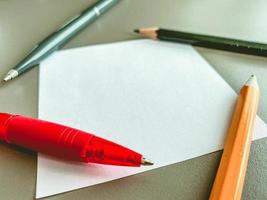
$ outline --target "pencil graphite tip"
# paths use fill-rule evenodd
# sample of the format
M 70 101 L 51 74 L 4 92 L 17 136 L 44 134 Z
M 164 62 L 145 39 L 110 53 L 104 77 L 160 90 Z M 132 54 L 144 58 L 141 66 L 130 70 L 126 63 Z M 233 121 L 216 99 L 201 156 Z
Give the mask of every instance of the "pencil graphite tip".
M 150 166 L 155 164 L 150 160 L 147 159 L 143 157 L 141 161 L 141 165 L 146 166 Z
M 134 29 L 135 34 L 136 33 L 140 33 L 140 30 L 138 29 Z
M 245 85 L 250 86 L 257 88 L 259 87 L 258 84 L 257 79 L 255 75 L 251 75 L 249 79 L 247 81 Z

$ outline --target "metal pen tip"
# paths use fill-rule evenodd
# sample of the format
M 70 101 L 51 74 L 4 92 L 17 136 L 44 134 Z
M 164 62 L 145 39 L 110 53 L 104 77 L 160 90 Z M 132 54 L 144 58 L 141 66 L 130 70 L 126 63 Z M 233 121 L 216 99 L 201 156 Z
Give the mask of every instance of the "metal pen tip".
M 12 79 L 12 76 L 8 74 L 8 75 L 5 76 L 3 80 L 5 82 L 6 82 Z
M 3 81 L 6 82 L 18 76 L 18 71 L 13 69 L 11 70 L 10 70 L 4 78 Z
M 143 157 L 141 161 L 141 165 L 146 166 L 154 165 L 154 163 L 150 160 L 147 159 Z

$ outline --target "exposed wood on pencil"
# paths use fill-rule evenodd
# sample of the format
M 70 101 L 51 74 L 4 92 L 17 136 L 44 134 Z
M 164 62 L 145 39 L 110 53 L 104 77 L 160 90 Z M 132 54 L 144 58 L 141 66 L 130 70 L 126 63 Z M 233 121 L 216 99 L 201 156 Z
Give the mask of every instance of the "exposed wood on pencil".
M 142 35 L 150 38 L 156 40 L 157 38 L 157 30 L 159 30 L 159 28 L 155 27 L 151 27 L 153 28 L 147 28 L 135 29 L 134 32 L 142 34 Z

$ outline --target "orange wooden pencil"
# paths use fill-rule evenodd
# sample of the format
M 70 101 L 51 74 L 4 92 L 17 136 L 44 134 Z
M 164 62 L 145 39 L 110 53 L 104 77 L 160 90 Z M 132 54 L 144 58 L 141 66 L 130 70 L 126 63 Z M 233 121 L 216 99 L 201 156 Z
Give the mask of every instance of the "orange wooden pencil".
M 256 78 L 253 74 L 248 80 L 245 85 L 241 88 L 240 93 L 233 116 L 224 147 L 224 149 L 220 163 L 214 183 L 210 196 L 209 200 L 237 200 L 241 199 L 244 182 L 246 171 L 249 155 L 251 143 L 253 136 L 254 128 L 254 124 L 258 106 L 259 98 L 259 89 Z

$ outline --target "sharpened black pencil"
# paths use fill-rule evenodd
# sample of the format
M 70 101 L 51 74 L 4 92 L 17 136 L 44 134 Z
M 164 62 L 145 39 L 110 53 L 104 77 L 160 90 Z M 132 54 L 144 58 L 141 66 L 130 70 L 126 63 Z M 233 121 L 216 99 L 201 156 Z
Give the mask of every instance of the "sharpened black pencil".
M 147 37 L 154 39 L 169 41 L 189 44 L 193 46 L 196 46 L 208 48 L 228 51 L 240 53 L 253 55 L 260 56 L 267 56 L 267 44 L 250 41 L 241 40 L 214 36 L 197 34 L 186 32 L 177 31 L 158 28 L 143 28 L 139 29 L 135 29 L 134 32 L 139 33 Z

